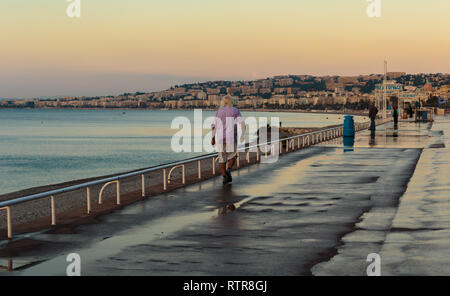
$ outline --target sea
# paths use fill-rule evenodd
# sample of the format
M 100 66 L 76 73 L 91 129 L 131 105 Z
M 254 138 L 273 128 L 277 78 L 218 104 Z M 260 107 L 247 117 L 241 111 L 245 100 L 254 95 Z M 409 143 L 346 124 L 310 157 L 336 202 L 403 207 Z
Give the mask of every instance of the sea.
M 0 195 L 24 189 L 86 178 L 118 173 L 153 166 L 200 155 L 207 152 L 184 152 L 176 153 L 171 150 L 172 136 L 180 132 L 180 128 L 171 128 L 175 118 L 188 118 L 190 122 L 194 123 L 194 111 L 170 110 L 126 110 L 106 109 L 102 110 L 50 109 L 0 109 Z M 270 124 L 271 118 L 279 117 L 283 127 L 320 127 L 343 123 L 343 115 L 287 112 L 264 112 L 242 111 L 244 118 L 253 117 L 264 123 L 262 118 L 266 118 Z M 202 111 L 203 120 L 216 114 L 212 111 Z M 204 129 L 203 134 L 209 133 L 209 129 Z

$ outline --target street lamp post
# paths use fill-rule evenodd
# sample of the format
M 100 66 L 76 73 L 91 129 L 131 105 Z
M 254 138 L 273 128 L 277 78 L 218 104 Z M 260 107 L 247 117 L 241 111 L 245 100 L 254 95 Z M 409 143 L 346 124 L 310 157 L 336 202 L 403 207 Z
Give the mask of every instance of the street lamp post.
M 384 90 L 383 91 L 383 119 L 386 119 L 387 115 L 387 95 L 386 91 L 387 85 L 387 61 L 384 61 L 384 77 L 383 86 Z

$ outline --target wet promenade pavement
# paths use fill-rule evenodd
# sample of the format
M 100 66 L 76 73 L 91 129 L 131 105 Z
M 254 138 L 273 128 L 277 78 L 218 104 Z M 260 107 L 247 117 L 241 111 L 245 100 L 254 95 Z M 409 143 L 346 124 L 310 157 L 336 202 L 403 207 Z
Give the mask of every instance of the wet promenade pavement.
M 369 146 L 378 148 L 385 147 L 423 147 L 421 155 L 411 179 L 407 185 L 406 191 L 399 200 L 399 206 L 379 206 L 364 214 L 361 220 L 357 225 L 357 231 L 348 234 L 342 238 L 343 244 L 339 249 L 338 254 L 329 261 L 316 265 L 313 269 L 314 275 L 365 275 L 368 263 L 363 263 L 370 249 L 381 256 L 381 275 L 450 275 L 449 255 L 450 239 L 450 182 L 448 177 L 450 158 L 449 144 L 450 126 L 450 116 L 438 118 L 432 125 L 427 123 L 400 123 L 397 132 L 392 129 L 392 124 L 385 125 L 377 132 L 377 136 L 371 140 Z M 371 138 L 369 132 L 357 139 L 355 145 L 362 147 L 366 145 L 362 138 Z
M 422 154 L 417 166 L 416 172 L 411 180 L 406 192 L 402 197 L 400 205 L 393 222 L 392 228 L 389 232 L 381 250 L 383 275 L 450 275 L 450 149 L 450 115 L 435 122 L 432 129 L 436 137 L 440 137 L 441 141 L 446 147 L 442 149 L 425 149 Z
M 380 126 L 374 139 L 367 130 L 357 134 L 354 147 L 343 147 L 342 141 L 334 141 L 284 155 L 275 164 L 258 164 L 234 172 L 232 185 L 223 186 L 220 177 L 151 198 L 105 216 L 97 223 L 77 227 L 76 233 L 62 234 L 35 233 L 23 237 L 24 247 L 12 249 L 0 245 L 0 265 L 6 265 L 9 257 L 15 270 L 11 273 L 0 271 L 0 275 L 65 275 L 67 265 L 66 256 L 73 252 L 81 255 L 81 275 L 337 275 L 365 275 L 367 265 L 366 258 L 369 253 L 379 253 L 382 257 L 382 274 L 416 274 L 436 270 L 420 266 L 422 261 L 431 264 L 433 258 L 446 257 L 450 219 L 444 209 L 450 209 L 448 201 L 448 182 L 444 175 L 448 169 L 449 151 L 442 147 L 449 133 L 447 125 L 443 120 L 431 126 L 427 124 L 400 123 L 397 137 L 393 136 L 392 123 Z M 437 215 L 428 215 L 429 211 L 436 211 Z M 426 247 L 427 242 L 434 248 Z

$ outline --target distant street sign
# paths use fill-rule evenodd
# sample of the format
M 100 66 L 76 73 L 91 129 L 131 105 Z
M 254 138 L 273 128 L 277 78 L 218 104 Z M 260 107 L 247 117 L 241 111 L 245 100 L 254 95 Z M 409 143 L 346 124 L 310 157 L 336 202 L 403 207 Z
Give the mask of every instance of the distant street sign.
M 413 99 L 417 97 L 417 94 L 416 93 L 404 92 L 400 92 L 398 97 L 402 99 Z
M 386 93 L 390 94 L 395 92 L 402 91 L 403 89 L 403 85 L 401 84 L 395 84 L 390 83 L 386 84 Z M 384 91 L 384 85 L 382 84 L 377 84 L 375 87 L 376 91 L 378 91 L 380 92 Z

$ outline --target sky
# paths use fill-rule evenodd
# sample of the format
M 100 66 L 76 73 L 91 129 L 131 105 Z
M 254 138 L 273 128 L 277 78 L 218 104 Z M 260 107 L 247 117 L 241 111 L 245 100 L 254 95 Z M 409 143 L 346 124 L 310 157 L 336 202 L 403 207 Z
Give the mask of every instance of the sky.
M 382 73 L 385 58 L 389 63 L 389 71 L 402 71 L 410 73 L 450 73 L 450 67 L 450 0 L 382 0 L 381 18 L 369 18 L 366 12 L 369 2 L 365 0 L 122 0 L 81 0 L 81 18 L 69 18 L 66 13 L 69 2 L 65 0 L 0 0 L 0 98 L 9 98 L 120 94 L 125 92 L 162 90 L 174 84 L 221 79 L 233 80 L 262 78 L 283 74 L 350 75 Z

